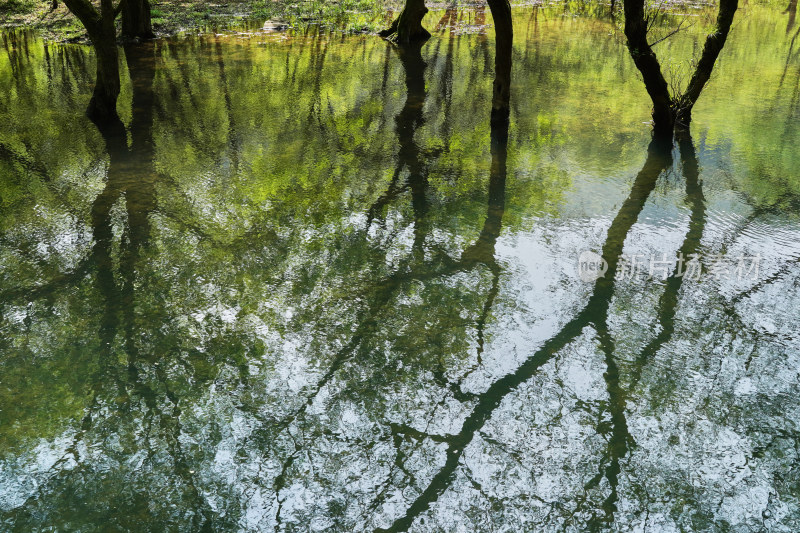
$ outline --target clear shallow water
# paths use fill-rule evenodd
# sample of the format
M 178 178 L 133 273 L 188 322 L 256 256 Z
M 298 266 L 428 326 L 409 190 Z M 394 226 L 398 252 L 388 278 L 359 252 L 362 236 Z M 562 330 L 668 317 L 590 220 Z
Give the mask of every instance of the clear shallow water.
M 377 38 L 308 33 L 188 37 L 125 51 L 129 74 L 119 108 L 126 126 L 124 137 L 104 136 L 81 115 L 92 88 L 93 60 L 85 47 L 47 45 L 26 34 L 4 34 L 0 73 L 0 528 L 14 531 L 243 530 L 583 531 L 588 530 L 796 531 L 800 526 L 798 275 L 800 271 L 798 204 L 798 42 L 783 10 L 754 4 L 743 8 L 713 80 L 696 107 L 692 138 L 665 151 L 649 144 L 649 102 L 612 21 L 553 10 L 517 10 L 511 128 L 490 127 L 492 35 L 466 32 L 480 14 L 432 12 L 426 25 L 439 30 L 419 52 L 399 52 Z M 634 280 L 580 281 L 576 263 L 584 250 L 616 256 L 698 254 L 707 270 L 697 279 L 640 275 Z M 699 10 L 692 30 L 657 46 L 659 54 L 690 57 L 709 15 Z M 755 277 L 712 274 L 719 255 L 733 268 L 738 256 L 761 257 Z

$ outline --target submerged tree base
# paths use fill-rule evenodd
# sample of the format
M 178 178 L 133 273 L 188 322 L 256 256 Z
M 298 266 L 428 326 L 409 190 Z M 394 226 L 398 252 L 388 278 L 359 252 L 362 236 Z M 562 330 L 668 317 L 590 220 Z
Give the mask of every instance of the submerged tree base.
M 149 0 L 126 0 L 122 10 L 122 36 L 129 40 L 145 40 L 155 38 L 155 34 L 153 31 L 151 17 L 151 8 Z
M 405 45 L 417 41 L 424 41 L 430 38 L 431 34 L 422 26 L 422 21 L 428 10 L 424 3 L 424 0 L 408 0 L 402 12 L 389 28 L 380 32 L 379 35 L 398 44 Z

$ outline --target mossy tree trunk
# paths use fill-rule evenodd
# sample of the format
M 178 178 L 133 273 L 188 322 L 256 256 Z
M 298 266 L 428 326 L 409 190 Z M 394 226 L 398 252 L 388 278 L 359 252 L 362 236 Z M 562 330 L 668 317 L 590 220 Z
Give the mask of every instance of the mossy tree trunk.
M 394 21 L 390 27 L 378 33 L 382 37 L 387 38 L 401 45 L 407 45 L 413 42 L 426 40 L 432 36 L 422 25 L 422 21 L 428 10 L 425 4 L 425 0 L 406 0 L 405 6 L 399 16 Z
M 120 90 L 119 55 L 116 38 L 115 20 L 127 0 L 120 0 L 119 4 L 115 7 L 112 0 L 100 0 L 100 11 L 88 0 L 64 0 L 65 4 L 75 16 L 79 19 L 86 29 L 96 53 L 96 81 L 92 97 L 87 110 L 87 115 L 97 123 L 104 123 L 118 120 L 116 105 Z
M 710 78 L 716 61 L 727 39 L 734 16 L 738 6 L 738 0 L 720 0 L 716 28 L 707 37 L 702 54 L 687 88 L 683 93 L 673 95 L 663 74 L 658 59 L 649 42 L 647 32 L 648 26 L 644 12 L 644 0 L 624 0 L 625 32 L 628 44 L 628 48 L 635 65 L 642 75 L 645 86 L 653 104 L 652 112 L 654 132 L 656 136 L 671 137 L 676 129 L 688 129 L 691 119 L 691 112 L 703 89 Z

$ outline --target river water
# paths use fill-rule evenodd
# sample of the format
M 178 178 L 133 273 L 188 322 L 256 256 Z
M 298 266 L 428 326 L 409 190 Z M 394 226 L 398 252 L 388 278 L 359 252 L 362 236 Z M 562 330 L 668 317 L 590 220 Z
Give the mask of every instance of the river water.
M 422 46 L 402 51 L 371 35 L 345 36 L 322 29 L 209 33 L 161 40 L 125 49 L 120 113 L 125 131 L 102 133 L 82 115 L 93 86 L 93 55 L 87 46 L 50 44 L 22 31 L 3 33 L 0 69 L 0 529 L 11 531 L 799 531 L 800 527 L 800 340 L 796 333 L 800 303 L 800 44 L 792 10 L 752 2 L 741 7 L 713 78 L 695 109 L 691 134 L 666 147 L 650 142 L 649 102 L 616 22 L 605 12 L 572 6 L 515 9 L 515 42 L 510 125 L 490 121 L 494 36 L 482 10 L 433 11 L 425 21 L 434 37 Z M 684 17 L 688 28 L 654 47 L 673 80 L 685 82 L 714 16 L 713 10 L 685 4 L 654 30 L 663 36 Z

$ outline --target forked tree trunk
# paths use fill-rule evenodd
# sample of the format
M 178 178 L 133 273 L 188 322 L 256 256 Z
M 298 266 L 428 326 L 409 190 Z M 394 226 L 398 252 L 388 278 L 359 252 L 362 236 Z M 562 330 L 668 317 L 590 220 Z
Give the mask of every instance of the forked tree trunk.
M 422 40 L 426 40 L 432 36 L 422 25 L 422 21 L 428 10 L 425 4 L 425 0 L 406 0 L 404 8 L 398 17 L 388 29 L 379 32 L 380 36 L 392 40 L 398 44 L 402 45 L 406 45 L 412 42 Z
M 720 0 L 716 26 L 713 32 L 707 36 L 703 51 L 687 88 L 682 94 L 671 95 L 656 55 L 648 41 L 647 24 L 644 15 L 644 0 L 624 0 L 625 30 L 629 51 L 636 66 L 642 75 L 645 87 L 653 103 L 653 123 L 655 136 L 672 137 L 676 128 L 685 129 L 689 127 L 693 107 L 711 76 L 715 63 L 727 39 L 734 16 L 738 6 L 738 0 Z
M 149 0 L 126 0 L 122 10 L 122 36 L 127 39 L 150 39 L 154 37 L 151 19 L 151 8 Z
M 495 73 L 495 78 L 493 84 L 493 110 L 508 112 L 509 108 L 512 63 L 513 31 L 511 8 L 509 0 L 488 0 L 495 28 L 496 40 Z

